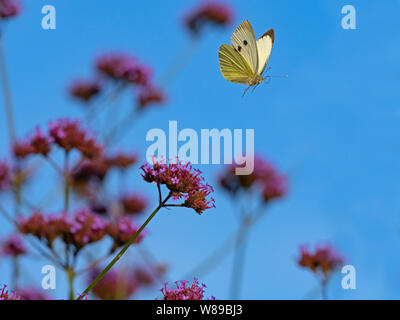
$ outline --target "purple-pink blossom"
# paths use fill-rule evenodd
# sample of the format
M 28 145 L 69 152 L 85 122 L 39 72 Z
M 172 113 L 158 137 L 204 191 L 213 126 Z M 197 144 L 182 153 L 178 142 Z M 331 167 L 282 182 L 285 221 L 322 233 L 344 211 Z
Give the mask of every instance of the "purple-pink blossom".
M 184 280 L 178 281 L 175 282 L 176 288 L 169 288 L 167 283 L 164 284 L 164 288 L 161 291 L 163 295 L 163 300 L 204 300 L 204 292 L 206 287 L 205 283 L 200 285 L 198 279 L 194 278 L 192 285 L 188 286 L 188 281 Z M 215 299 L 214 297 L 211 297 L 211 301 Z

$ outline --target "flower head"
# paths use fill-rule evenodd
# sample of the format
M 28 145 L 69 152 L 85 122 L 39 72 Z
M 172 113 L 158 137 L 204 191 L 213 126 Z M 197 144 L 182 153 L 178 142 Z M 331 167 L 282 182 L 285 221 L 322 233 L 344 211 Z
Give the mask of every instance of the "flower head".
M 310 252 L 306 246 L 300 246 L 300 256 L 298 260 L 298 264 L 302 267 L 310 269 L 313 273 L 318 274 L 322 274 L 325 278 L 332 272 L 342 265 L 344 261 L 342 257 L 329 245 L 323 246 L 317 245 L 314 253 Z
M 27 251 L 25 246 L 21 238 L 18 234 L 12 234 L 12 235 L 5 239 L 1 244 L 1 252 L 5 255 L 15 257 L 26 253 Z
M 51 150 L 51 144 L 54 140 L 52 138 L 47 136 L 43 133 L 39 127 L 37 127 L 35 133 L 32 137 L 30 141 L 30 144 L 32 149 L 32 153 L 36 154 L 40 154 L 46 157 Z
M 139 109 L 144 109 L 151 105 L 160 104 L 164 102 L 165 102 L 165 96 L 164 92 L 160 89 L 156 88 L 153 86 L 145 86 L 147 87 L 143 87 L 139 93 L 138 98 L 138 105 Z
M 25 287 L 27 288 L 18 289 L 18 295 L 20 296 L 20 300 L 50 300 L 49 296 L 43 291 L 45 290 L 41 290 L 37 288 L 31 287 Z
M 110 54 L 106 54 L 99 57 L 96 63 L 97 70 L 102 74 L 114 80 L 118 80 L 139 85 L 144 87 L 150 83 L 151 71 L 149 67 L 145 65 L 140 63 L 135 59 L 127 55 L 119 53 L 112 53 Z
M 219 182 L 221 187 L 234 196 L 240 191 L 248 191 L 255 187 L 261 190 L 261 194 L 263 201 L 267 202 L 273 199 L 280 198 L 286 195 L 287 191 L 287 186 L 286 177 L 277 171 L 273 165 L 268 161 L 257 155 L 254 160 L 254 171 L 248 175 L 236 175 L 235 172 L 236 167 L 234 165 L 228 166 L 227 170 L 219 177 Z
M 14 17 L 20 14 L 22 10 L 22 5 L 20 1 L 16 0 L 0 0 L 0 19 L 4 19 Z
M 103 300 L 125 300 L 131 296 L 138 289 L 139 285 L 137 281 L 135 273 L 131 270 L 118 268 L 120 269 L 111 268 L 105 275 L 96 285 L 92 290 L 92 293 L 97 297 Z M 101 270 L 93 269 L 89 275 L 89 284 L 97 277 Z
M 161 291 L 163 295 L 163 300 L 204 300 L 204 292 L 206 287 L 204 284 L 200 285 L 196 277 L 194 279 L 191 286 L 188 286 L 188 281 L 183 280 L 175 282 L 177 288 L 173 289 L 169 289 L 166 282 L 164 285 L 164 287 Z M 216 298 L 212 297 L 211 299 L 213 300 Z
M 0 191 L 4 191 L 9 189 L 11 187 L 12 181 L 12 176 L 11 169 L 7 162 L 5 161 L 0 161 Z
M 145 210 L 148 204 L 147 199 L 142 196 L 142 195 L 135 193 L 129 193 L 131 194 L 126 194 L 122 196 L 121 201 L 123 208 L 124 212 L 128 214 L 139 214 Z
M 231 23 L 233 14 L 231 8 L 227 4 L 215 2 L 205 2 L 197 8 L 187 15 L 184 21 L 186 27 L 192 34 L 197 35 L 202 31 L 207 24 L 219 26 L 224 26 Z
M 17 141 L 13 144 L 12 151 L 15 157 L 18 158 L 22 159 L 27 157 L 33 153 L 33 148 L 30 141 L 26 140 L 19 140 L 21 141 Z
M 147 182 L 154 183 L 158 185 L 165 185 L 170 190 L 171 194 L 175 200 L 182 198 L 186 201 L 181 206 L 192 208 L 200 215 L 204 210 L 215 207 L 213 198 L 207 198 L 213 190 L 211 186 L 205 183 L 200 170 L 195 169 L 188 163 L 184 164 L 178 160 L 175 164 L 171 160 L 168 164 L 163 162 L 158 162 L 154 159 L 152 167 L 149 163 L 146 163 L 141 167 L 143 179 Z
M 99 82 L 95 80 L 75 80 L 72 84 L 69 89 L 69 92 L 71 96 L 84 102 L 88 102 L 101 92 L 101 86 Z
M 8 287 L 6 285 L 2 285 L 4 286 L 0 289 L 0 300 L 20 300 L 20 298 L 15 292 L 9 293 L 9 291 L 5 289 Z
M 126 169 L 133 165 L 137 162 L 137 158 L 138 158 L 137 154 L 131 153 L 129 153 L 119 152 L 112 156 L 108 156 L 106 160 L 110 166 L 116 167 L 122 169 Z
M 132 222 L 132 219 L 126 216 L 122 216 L 117 218 L 117 222 L 111 223 L 107 226 L 107 233 L 114 241 L 111 251 L 113 251 L 120 247 L 124 245 L 135 235 L 139 228 L 139 227 Z M 145 231 L 142 231 L 135 241 L 134 243 L 138 243 L 142 240 L 145 235 Z

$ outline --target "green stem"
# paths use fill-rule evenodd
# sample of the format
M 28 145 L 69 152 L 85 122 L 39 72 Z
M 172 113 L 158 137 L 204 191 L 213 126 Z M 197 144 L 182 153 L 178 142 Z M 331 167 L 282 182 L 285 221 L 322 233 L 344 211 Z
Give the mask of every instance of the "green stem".
M 65 157 L 64 174 L 65 178 L 64 195 L 64 210 L 67 214 L 68 213 L 69 207 L 69 174 L 70 176 L 69 169 L 69 153 L 67 150 L 65 153 Z
M 127 250 L 130 246 L 131 244 L 135 242 L 135 241 L 143 230 L 161 208 L 164 207 L 164 206 L 167 201 L 171 196 L 171 194 L 169 194 L 158 206 L 147 219 L 133 236 L 125 245 L 109 264 L 103 270 L 82 293 L 80 297 L 77 299 L 81 300 L 105 275 L 118 261 Z
M 70 300 L 74 300 L 75 299 L 74 288 L 74 282 L 75 274 L 72 268 L 67 268 L 66 270 L 68 278 L 69 290 L 69 298 Z

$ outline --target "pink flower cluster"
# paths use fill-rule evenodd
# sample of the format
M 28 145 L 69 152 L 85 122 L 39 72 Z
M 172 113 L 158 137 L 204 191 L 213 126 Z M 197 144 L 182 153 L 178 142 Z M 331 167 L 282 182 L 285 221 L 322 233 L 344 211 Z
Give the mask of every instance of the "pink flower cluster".
M 100 156 L 103 151 L 103 146 L 97 143 L 94 137 L 88 134 L 88 132 L 81 128 L 81 124 L 78 120 L 60 119 L 49 123 L 49 133 L 47 134 L 37 127 L 34 134 L 26 140 L 17 141 L 13 146 L 13 152 L 15 157 L 23 159 L 32 154 L 40 154 L 46 157 L 50 152 L 53 144 L 56 144 L 68 152 L 76 148 L 84 157 L 93 158 Z
M 204 27 L 208 24 L 219 26 L 223 26 L 231 23 L 233 14 L 231 8 L 227 4 L 215 2 L 207 2 L 202 4 L 197 8 L 187 15 L 184 21 L 185 25 L 192 34 L 196 35 L 203 31 Z
M 326 246 L 317 245 L 314 253 L 310 252 L 306 246 L 300 246 L 300 256 L 298 262 L 298 264 L 302 267 L 310 269 L 314 273 L 322 273 L 326 277 L 330 273 L 334 271 L 344 263 L 344 259 L 335 251 L 331 245 L 327 244 Z
M 116 222 L 112 222 L 107 225 L 106 230 L 107 234 L 114 240 L 113 245 L 111 250 L 112 252 L 118 248 L 124 245 L 135 235 L 139 228 L 138 226 L 134 224 L 130 218 L 126 216 L 122 216 L 117 218 Z M 142 231 L 135 241 L 134 243 L 139 243 L 143 239 L 147 232 Z
M 12 180 L 12 175 L 11 170 L 7 162 L 5 161 L 0 161 L 0 191 L 4 191 L 10 189 Z
M 75 80 L 70 87 L 69 90 L 71 96 L 84 102 L 88 102 L 92 100 L 92 98 L 93 98 L 100 93 L 102 88 L 99 82 L 100 81 L 92 80 Z
M 9 256 L 15 257 L 26 253 L 27 251 L 25 246 L 21 238 L 18 234 L 12 234 L 12 235 L 5 239 L 1 244 L 1 250 L 2 254 Z
M 213 198 L 208 199 L 207 197 L 213 192 L 213 188 L 208 184 L 204 184 L 204 179 L 201 175 L 201 171 L 193 168 L 189 163 L 184 164 L 178 160 L 176 163 L 169 162 L 168 164 L 163 162 L 158 162 L 154 160 L 153 165 L 146 163 L 141 167 L 143 179 L 147 182 L 159 185 L 165 185 L 170 191 L 175 201 L 181 198 L 185 199 L 182 206 L 194 209 L 200 215 L 204 210 L 215 207 Z
M 50 300 L 50 297 L 42 290 L 32 287 L 25 287 L 27 288 L 18 289 L 18 292 L 17 292 L 20 297 L 20 300 Z
M 93 158 L 97 157 L 101 155 L 103 151 L 103 145 L 97 144 L 95 138 L 89 135 L 81 126 L 81 122 L 77 120 L 63 119 L 58 120 L 50 123 L 49 126 L 49 132 L 55 143 L 66 151 L 68 152 L 73 149 L 76 149 L 81 152 L 84 156 L 89 158 Z
M 157 88 L 153 86 L 147 86 L 140 91 L 138 98 L 138 105 L 140 109 L 144 109 L 146 107 L 151 104 L 160 104 L 164 102 L 165 102 L 166 98 L 164 92 L 160 89 Z
M 163 300 L 204 300 L 204 291 L 206 287 L 205 284 L 199 285 L 198 279 L 194 278 L 191 286 L 187 286 L 188 282 L 184 280 L 175 282 L 177 288 L 173 289 L 169 289 L 166 282 L 164 285 L 164 287 L 161 291 L 163 295 Z M 215 298 L 211 296 L 211 300 L 215 300 Z
M 134 215 L 142 213 L 147 207 L 148 203 L 146 198 L 139 194 L 135 193 L 128 193 L 130 194 L 126 194 L 121 197 L 121 201 L 124 212 L 125 213 L 130 214 L 134 214 Z
M 261 194 L 263 201 L 267 202 L 273 199 L 281 198 L 287 194 L 287 186 L 286 177 L 278 172 L 268 161 L 258 156 L 254 160 L 254 172 L 248 175 L 236 175 L 234 165 L 228 167 L 228 168 L 219 178 L 219 182 L 222 187 L 232 195 L 235 196 L 240 190 L 246 191 L 250 190 L 254 186 L 261 190 Z
M 22 10 L 22 6 L 20 2 L 17 0 L 0 0 L 0 19 L 4 19 L 14 17 L 20 14 Z
M 74 246 L 77 251 L 86 245 L 101 240 L 106 234 L 107 223 L 91 212 L 87 208 L 76 210 L 72 217 L 68 217 L 64 212 L 58 215 L 44 215 L 40 213 L 36 213 L 28 218 L 21 218 L 19 222 L 19 228 L 22 234 L 30 234 L 42 240 L 45 240 L 48 246 L 52 247 L 53 243 L 56 238 L 60 238 L 65 243 Z
M 20 300 L 20 297 L 14 292 L 9 293 L 9 291 L 5 289 L 8 287 L 6 285 L 2 285 L 4 286 L 0 289 L 0 301 L 3 300 Z

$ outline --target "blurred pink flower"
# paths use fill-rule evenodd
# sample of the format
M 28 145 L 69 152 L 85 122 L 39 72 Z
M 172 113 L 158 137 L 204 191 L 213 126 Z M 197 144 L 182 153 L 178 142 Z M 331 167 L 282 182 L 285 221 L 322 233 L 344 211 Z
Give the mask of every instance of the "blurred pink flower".
M 11 188 L 12 182 L 12 176 L 11 169 L 9 165 L 6 161 L 0 161 L 0 191 L 5 191 Z
M 147 199 L 143 196 L 139 194 L 135 193 L 128 193 L 130 194 L 126 194 L 121 197 L 121 201 L 123 208 L 124 212 L 128 214 L 134 214 L 134 215 L 142 213 L 147 207 L 148 203 Z
M 122 169 L 126 169 L 133 165 L 137 162 L 138 156 L 137 154 L 133 153 L 132 153 L 119 152 L 114 155 L 106 157 L 106 160 L 109 165 L 115 167 Z
M 99 57 L 96 62 L 96 67 L 99 72 L 104 75 L 114 80 L 120 80 L 135 84 L 142 86 L 146 86 L 150 84 L 150 79 L 152 74 L 151 69 L 147 66 L 139 62 L 135 59 L 127 55 L 120 53 L 108 53 L 110 54 L 105 54 Z
M 20 1 L 16 0 L 0 0 L 0 19 L 4 19 L 14 17 L 20 14 L 22 10 L 22 5 Z
M 314 253 L 310 252 L 306 246 L 300 246 L 300 256 L 298 260 L 299 266 L 310 269 L 312 272 L 317 274 L 320 273 L 326 278 L 329 274 L 334 271 L 341 266 L 344 262 L 344 260 L 329 243 L 325 246 L 317 245 Z
M 15 157 L 22 159 L 27 157 L 33 153 L 33 149 L 31 145 L 30 141 L 26 140 L 21 140 L 15 142 L 12 148 L 12 151 Z
M 108 224 L 107 229 L 107 233 L 114 241 L 111 251 L 113 252 L 118 248 L 124 245 L 135 235 L 139 228 L 138 226 L 134 224 L 131 218 L 126 216 L 122 216 L 117 218 L 116 222 Z M 147 232 L 142 231 L 135 241 L 134 243 L 139 243 L 143 239 Z
M 41 131 L 39 127 L 37 127 L 35 133 L 32 137 L 30 141 L 30 144 L 32 148 L 32 153 L 36 154 L 40 154 L 46 157 L 51 150 L 51 145 L 53 141 L 53 139 L 52 138 L 47 136 Z
M 204 300 L 204 292 L 206 287 L 204 284 L 200 285 L 198 281 L 195 277 L 191 286 L 188 286 L 188 281 L 183 280 L 175 282 L 177 288 L 173 289 L 169 289 L 166 282 L 164 285 L 164 287 L 161 291 L 163 295 L 163 300 Z M 214 297 L 211 297 L 211 301 L 215 299 Z
M 4 286 L 0 289 L 0 300 L 20 300 L 20 297 L 14 292 L 9 293 L 9 291 L 5 289 L 8 287 L 6 285 L 2 285 Z
M 20 297 L 20 300 L 51 300 L 50 298 L 44 291 L 37 288 L 31 287 L 25 287 L 27 288 L 18 289 L 18 292 L 17 292 Z
M 138 106 L 140 109 L 144 109 L 151 105 L 164 103 L 166 99 L 164 92 L 160 89 L 156 88 L 152 86 L 145 86 L 147 87 L 143 87 L 139 93 L 138 98 Z
M 99 82 L 95 80 L 75 80 L 71 85 L 69 89 L 69 92 L 71 96 L 80 100 L 84 102 L 89 102 L 90 100 L 101 92 L 101 86 Z
M 233 15 L 231 7 L 227 4 L 213 1 L 214 2 L 209 1 L 202 4 L 194 10 L 187 15 L 184 20 L 184 23 L 187 28 L 193 35 L 197 35 L 201 33 L 206 25 L 224 26 L 232 22 Z
M 15 257 L 26 253 L 27 251 L 25 246 L 20 235 L 16 234 L 13 234 L 1 242 L 1 250 L 2 254 L 9 256 Z

